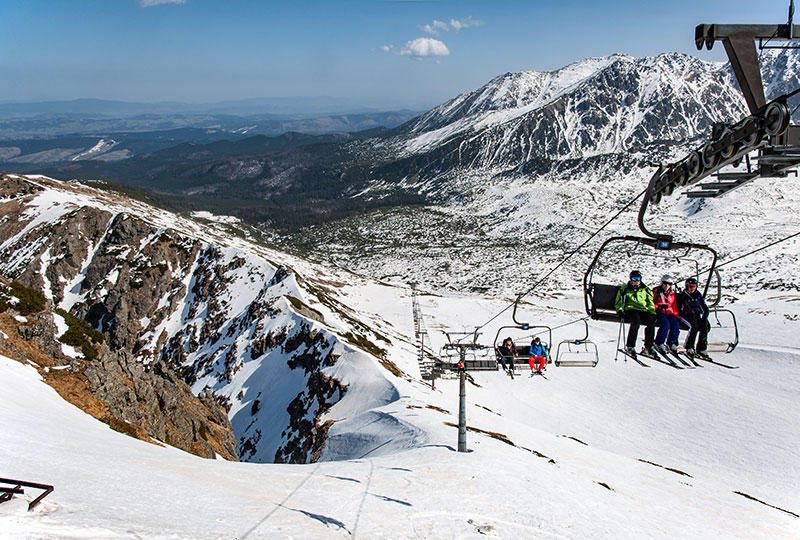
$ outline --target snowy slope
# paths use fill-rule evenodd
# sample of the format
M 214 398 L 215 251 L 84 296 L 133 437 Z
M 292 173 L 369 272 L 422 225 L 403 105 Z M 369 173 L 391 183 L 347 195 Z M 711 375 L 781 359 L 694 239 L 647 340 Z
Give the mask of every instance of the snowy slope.
M 795 538 L 800 532 L 796 441 L 800 439 L 796 418 L 799 351 L 792 337 L 796 324 L 759 314 L 758 308 L 798 310 L 796 303 L 759 298 L 741 315 L 748 331 L 741 347 L 723 360 L 740 368 L 732 371 L 713 366 L 681 371 L 659 365 L 647 368 L 612 360 L 615 325 L 592 327 L 603 357 L 597 369 L 548 367 L 549 380 L 521 378 L 512 381 L 499 373 L 474 373 L 476 385 L 468 385 L 468 425 L 506 437 L 508 443 L 471 430 L 468 437 L 469 454 L 454 453 L 456 430 L 444 423 L 457 421 L 457 381 L 438 381 L 436 392 L 413 382 L 399 382 L 400 400 L 379 409 L 380 416 L 413 426 L 426 436 L 407 440 L 382 456 L 380 445 L 366 446 L 356 459 L 299 466 L 209 461 L 121 436 L 62 401 L 29 366 L 0 359 L 0 413 L 4 431 L 15 436 L 0 438 L 0 459 L 8 476 L 55 483 L 56 491 L 34 513 L 26 513 L 20 499 L 0 506 L 0 531 L 10 536 L 58 537 L 331 538 L 355 536 L 372 538 L 529 537 L 578 538 Z M 466 325 L 503 307 L 500 302 L 466 297 L 422 297 L 430 327 Z M 354 302 L 381 295 L 375 311 L 383 311 L 398 330 L 410 331 L 409 298 L 395 289 L 369 284 L 347 286 L 342 293 Z M 552 324 L 575 317 L 576 298 L 555 303 L 543 316 Z M 758 333 L 769 327 L 775 339 L 771 351 L 758 346 Z M 373 432 L 387 437 L 385 422 Z

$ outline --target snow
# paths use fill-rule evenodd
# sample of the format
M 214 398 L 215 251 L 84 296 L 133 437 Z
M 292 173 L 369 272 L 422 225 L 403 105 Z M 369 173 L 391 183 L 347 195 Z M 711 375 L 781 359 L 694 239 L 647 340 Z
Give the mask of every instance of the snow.
M 21 323 L 27 323 L 28 321 L 28 319 L 26 317 L 18 315 L 14 315 L 13 319 L 14 318 L 17 321 Z
M 93 147 L 76 154 L 71 158 L 71 161 L 75 161 L 97 159 L 103 154 L 109 151 L 119 143 L 113 140 L 106 140 L 101 138 Z
M 60 337 L 66 333 L 69 328 L 64 318 L 59 314 L 54 312 L 53 315 L 54 323 L 56 327 L 56 334 L 54 337 L 56 341 Z M 72 346 L 64 343 L 60 343 L 63 354 L 69 357 L 78 359 L 84 357 L 82 353 Z
M 194 218 L 225 224 L 236 224 L 241 222 L 240 219 L 233 216 L 217 215 L 207 211 L 195 211 L 190 214 Z
M 50 252 L 50 247 L 44 252 L 40 258 L 41 264 L 39 274 L 43 281 L 43 293 L 46 299 L 51 302 L 53 301 L 52 286 L 47 275 L 47 270 L 51 261 Z
M 478 386 L 468 385 L 468 425 L 504 434 L 516 447 L 475 432 L 468 432 L 469 454 L 455 453 L 456 430 L 443 422 L 457 422 L 458 389 L 456 379 L 438 380 L 436 392 L 414 380 L 396 380 L 397 398 L 351 420 L 343 407 L 333 416 L 351 427 L 332 434 L 328 445 L 362 457 L 300 466 L 238 463 L 200 459 L 176 450 L 126 438 L 66 403 L 29 367 L 0 357 L 0 415 L 10 436 L 0 439 L 0 460 L 13 464 L 5 475 L 55 484 L 56 489 L 36 512 L 26 513 L 21 505 L 0 505 L 0 530 L 15 535 L 74 537 L 276 537 L 401 537 L 418 538 L 489 535 L 583 538 L 674 538 L 678 537 L 793 538 L 800 533 L 800 519 L 733 493 L 738 491 L 798 514 L 800 478 L 795 451 L 800 432 L 796 419 L 799 350 L 792 336 L 794 326 L 749 310 L 767 305 L 761 297 L 739 310 L 746 331 L 741 347 L 723 360 L 740 368 L 730 371 L 713 366 L 681 371 L 658 365 L 647 369 L 612 359 L 617 326 L 591 325 L 602 355 L 597 369 L 548 367 L 548 379 L 521 377 L 513 381 L 498 372 L 472 374 Z M 488 318 L 503 302 L 464 296 L 422 297 L 421 302 L 429 327 L 470 325 L 478 315 Z M 383 293 L 370 310 L 387 317 L 398 333 L 411 329 L 407 294 L 394 288 L 374 284 L 344 288 L 351 301 Z M 553 325 L 577 315 L 578 299 L 559 300 L 547 315 Z M 755 341 L 768 328 L 775 334 L 775 350 L 764 350 Z M 356 363 L 339 361 L 357 377 L 363 369 Z M 387 433 L 397 434 L 397 423 L 406 427 L 403 437 L 386 440 Z M 497 330 L 485 329 L 490 342 Z

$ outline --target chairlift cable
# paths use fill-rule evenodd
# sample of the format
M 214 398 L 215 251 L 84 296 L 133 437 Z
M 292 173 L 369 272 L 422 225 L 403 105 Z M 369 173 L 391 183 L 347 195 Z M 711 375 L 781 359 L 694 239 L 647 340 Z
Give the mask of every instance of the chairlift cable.
M 716 265 L 716 269 L 729 264 L 730 264 L 744 258 L 783 242 L 791 239 L 795 237 L 800 236 L 800 231 L 795 233 L 775 241 L 744 254 L 720 264 Z
M 573 251 L 560 261 L 561 262 L 549 271 L 545 276 L 540 279 L 532 286 L 522 293 L 518 295 L 515 301 L 511 303 L 485 322 L 476 328 L 476 331 L 484 327 L 496 319 L 515 305 L 525 296 L 531 292 L 576 254 L 601 232 L 612 222 L 624 212 L 639 199 L 644 195 L 647 190 L 646 188 L 628 202 L 615 214 Z
M 718 269 L 722 267 L 738 261 L 742 259 L 769 248 L 780 243 L 784 242 L 796 237 L 800 236 L 800 231 L 797 232 L 767 244 L 729 260 L 716 264 L 713 269 Z M 698 276 L 699 275 L 712 270 L 711 266 L 697 272 Z M 685 279 L 681 277 L 675 280 L 680 281 Z
M 518 301 L 532 291 L 542 283 L 571 258 L 576 254 L 620 215 L 625 211 L 634 203 L 645 194 L 646 189 L 639 193 L 636 197 L 632 199 L 612 217 L 591 235 L 580 245 L 568 255 L 555 267 L 543 277 L 519 296 L 516 301 Z

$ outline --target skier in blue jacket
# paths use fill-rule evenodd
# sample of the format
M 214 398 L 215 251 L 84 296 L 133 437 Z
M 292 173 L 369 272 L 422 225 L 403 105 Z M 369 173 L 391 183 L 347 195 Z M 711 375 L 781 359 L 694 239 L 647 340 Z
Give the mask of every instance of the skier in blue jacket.
M 544 370 L 549 358 L 549 354 L 547 349 L 541 342 L 540 337 L 536 337 L 531 341 L 529 363 L 533 375 L 534 372 L 539 373 Z

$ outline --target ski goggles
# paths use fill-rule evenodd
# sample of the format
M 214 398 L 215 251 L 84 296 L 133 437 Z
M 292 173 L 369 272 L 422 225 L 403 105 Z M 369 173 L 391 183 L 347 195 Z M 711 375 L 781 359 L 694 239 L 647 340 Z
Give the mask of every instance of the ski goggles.
M 632 281 L 639 282 L 643 279 L 640 277 L 631 277 L 630 280 Z

